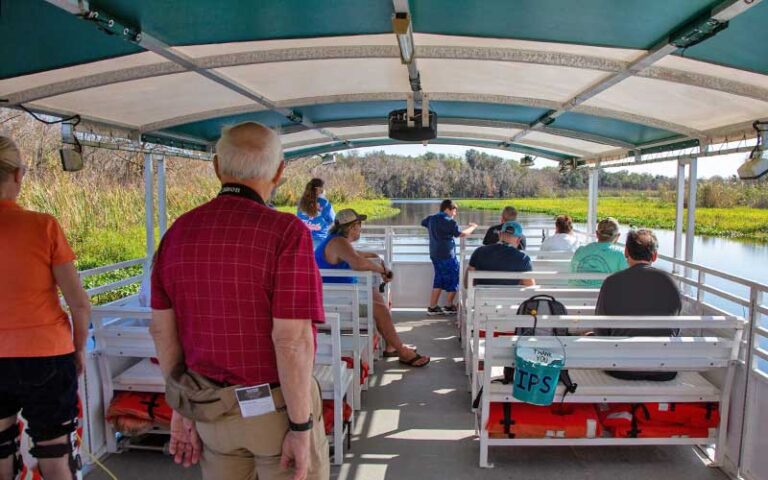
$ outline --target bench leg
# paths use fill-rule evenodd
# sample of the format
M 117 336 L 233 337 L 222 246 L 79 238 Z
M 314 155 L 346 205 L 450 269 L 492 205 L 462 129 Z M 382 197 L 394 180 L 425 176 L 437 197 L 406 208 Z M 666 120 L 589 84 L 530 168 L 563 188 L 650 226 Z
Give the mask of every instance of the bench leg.
M 488 440 L 488 435 L 485 429 L 481 429 L 480 434 L 480 457 L 479 466 L 482 468 L 493 468 L 493 464 L 489 463 L 488 460 L 489 449 Z
M 334 429 L 333 433 L 334 439 L 334 465 L 341 465 L 343 462 L 344 436 L 343 407 L 343 400 L 334 402 Z

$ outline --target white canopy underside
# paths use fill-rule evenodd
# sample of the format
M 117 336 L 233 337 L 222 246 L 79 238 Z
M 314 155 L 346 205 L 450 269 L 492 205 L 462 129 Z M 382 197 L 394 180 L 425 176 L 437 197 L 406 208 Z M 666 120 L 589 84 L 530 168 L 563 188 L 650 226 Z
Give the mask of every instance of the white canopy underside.
M 52 114 L 80 114 L 83 119 L 127 129 L 133 133 L 152 132 L 202 120 L 265 110 L 264 106 L 151 52 L 147 52 L 0 81 L 0 97 Z M 555 109 L 643 55 L 644 51 L 553 43 L 484 38 L 415 34 L 416 53 L 423 91 L 434 101 L 442 100 L 508 104 Z M 284 107 L 387 100 L 405 100 L 410 91 L 406 68 L 400 61 L 394 34 L 216 44 L 173 48 L 192 58 L 199 67 L 212 68 L 243 87 Z M 667 56 L 648 68 L 594 96 L 571 111 L 670 130 L 685 136 L 714 142 L 749 134 L 751 121 L 768 117 L 768 76 L 674 56 Z M 532 130 L 514 143 L 591 159 L 626 153 L 626 145 Z M 495 125 L 463 119 L 458 124 L 447 118 L 439 120 L 439 137 L 504 142 L 522 130 L 525 125 Z M 385 118 L 365 119 L 328 130 L 344 141 L 387 139 Z M 282 132 L 285 151 L 334 143 L 332 138 L 316 130 Z

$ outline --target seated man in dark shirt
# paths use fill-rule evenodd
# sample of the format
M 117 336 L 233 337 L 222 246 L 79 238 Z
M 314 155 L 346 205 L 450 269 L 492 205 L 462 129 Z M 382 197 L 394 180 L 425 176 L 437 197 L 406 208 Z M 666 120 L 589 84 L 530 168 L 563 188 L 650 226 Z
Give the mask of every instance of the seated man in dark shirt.
M 512 206 L 506 206 L 503 210 L 501 216 L 501 224 L 496 225 L 489 227 L 483 240 L 483 245 L 491 245 L 499 242 L 499 231 L 504 223 L 510 221 L 517 221 L 518 211 Z M 526 250 L 526 240 L 525 236 L 521 234 L 519 244 L 517 248 L 520 250 Z
M 625 253 L 629 267 L 612 275 L 605 280 L 600 290 L 596 308 L 596 315 L 665 316 L 679 315 L 682 308 L 681 296 L 678 287 L 670 275 L 651 266 L 657 259 L 658 242 L 654 233 L 646 228 L 627 233 Z M 596 329 L 595 333 L 604 336 L 676 336 L 679 332 L 673 329 L 657 328 L 659 329 Z M 664 381 L 674 379 L 677 372 L 662 372 L 610 371 L 609 374 L 619 379 Z
M 469 266 L 465 275 L 464 283 L 467 287 L 467 277 L 469 271 L 527 272 L 532 270 L 531 258 L 519 249 L 519 245 L 522 235 L 522 226 L 518 223 L 511 220 L 501 225 L 499 229 L 499 242 L 477 248 L 470 257 Z M 534 279 L 512 280 L 481 280 L 476 280 L 476 284 L 511 285 L 534 285 Z

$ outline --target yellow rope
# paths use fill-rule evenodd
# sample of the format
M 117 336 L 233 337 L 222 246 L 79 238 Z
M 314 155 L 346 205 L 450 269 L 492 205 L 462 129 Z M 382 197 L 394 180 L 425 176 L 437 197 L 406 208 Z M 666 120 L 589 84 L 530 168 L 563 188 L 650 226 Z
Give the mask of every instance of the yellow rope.
M 100 468 L 113 480 L 119 480 L 118 477 L 113 474 L 104 464 L 100 462 L 98 458 L 94 455 L 87 449 L 84 447 L 83 443 L 84 443 L 80 435 L 76 433 L 77 438 L 80 445 L 81 451 L 90 457 L 94 464 L 96 464 Z

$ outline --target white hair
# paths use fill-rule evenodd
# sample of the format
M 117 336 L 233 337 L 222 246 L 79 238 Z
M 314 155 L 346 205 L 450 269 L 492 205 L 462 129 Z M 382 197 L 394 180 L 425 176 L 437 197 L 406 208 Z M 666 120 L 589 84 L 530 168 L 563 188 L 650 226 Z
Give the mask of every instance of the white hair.
M 219 173 L 241 179 L 272 179 L 276 172 L 283 157 L 281 141 L 277 133 L 265 126 L 255 122 L 245 122 L 232 126 L 223 128 L 221 136 L 216 145 L 216 154 L 218 159 Z M 231 131 L 244 126 L 257 126 L 262 133 L 253 135 L 246 141 L 234 141 L 231 137 Z
M 10 137 L 0 135 L 0 182 L 5 181 L 14 171 L 23 166 L 20 152 L 17 146 Z

